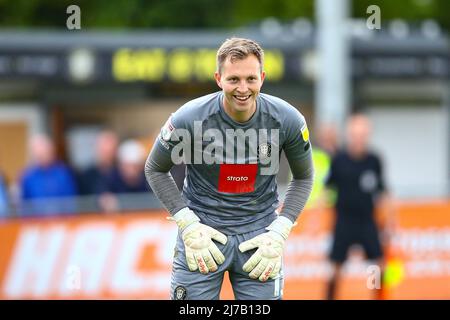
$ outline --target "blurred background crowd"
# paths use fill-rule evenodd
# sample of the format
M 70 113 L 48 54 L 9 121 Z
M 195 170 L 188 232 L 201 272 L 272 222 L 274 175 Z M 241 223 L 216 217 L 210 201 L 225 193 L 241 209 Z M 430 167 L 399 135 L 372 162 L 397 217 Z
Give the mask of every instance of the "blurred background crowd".
M 28 148 L 29 162 L 21 172 L 17 180 L 10 186 L 6 185 L 6 180 L 2 176 L 1 185 L 1 213 L 3 217 L 58 215 L 99 212 L 116 212 L 139 209 L 160 208 L 145 178 L 143 169 L 149 148 L 145 143 L 136 139 L 127 139 L 122 142 L 114 131 L 102 129 L 86 147 L 92 149 L 94 160 L 85 167 L 74 167 L 70 161 L 65 161 L 57 156 L 55 145 L 52 139 L 46 134 L 39 134 L 30 137 Z M 181 190 L 184 177 L 184 166 L 180 165 L 172 168 L 172 174 Z

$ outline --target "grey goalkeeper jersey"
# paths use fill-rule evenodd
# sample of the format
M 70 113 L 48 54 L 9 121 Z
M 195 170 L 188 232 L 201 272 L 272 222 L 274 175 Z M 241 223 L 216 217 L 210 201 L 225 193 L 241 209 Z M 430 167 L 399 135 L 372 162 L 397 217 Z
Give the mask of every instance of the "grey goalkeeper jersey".
M 188 102 L 171 115 L 161 130 L 150 155 L 158 168 L 168 168 L 182 160 L 187 166 L 186 177 L 183 188 L 182 197 L 186 205 L 198 215 L 202 222 L 227 234 L 240 234 L 263 228 L 276 218 L 275 209 L 279 206 L 276 178 L 281 151 L 284 150 L 295 178 L 307 177 L 312 184 L 311 148 L 307 126 L 304 118 L 298 110 L 286 102 L 276 97 L 260 93 L 256 101 L 256 111 L 246 123 L 235 122 L 223 109 L 223 92 L 217 92 Z M 295 220 L 300 212 L 291 215 L 291 220 Z M 308 187 L 305 191 L 305 202 L 309 195 Z M 159 198 L 167 208 L 169 205 Z

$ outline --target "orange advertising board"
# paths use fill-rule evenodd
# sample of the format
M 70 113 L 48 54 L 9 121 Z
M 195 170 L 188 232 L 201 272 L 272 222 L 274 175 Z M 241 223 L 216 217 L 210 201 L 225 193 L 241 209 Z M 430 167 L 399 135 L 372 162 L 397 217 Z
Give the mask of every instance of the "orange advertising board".
M 128 213 L 119 215 L 105 215 L 97 214 L 69 217 L 2 220 L 0 224 L 0 299 L 169 299 L 171 266 L 177 230 L 174 223 L 166 220 L 167 213 L 161 211 Z M 425 203 L 403 204 L 399 206 L 398 215 L 399 227 L 391 242 L 391 247 L 395 248 L 396 257 L 389 286 L 388 299 L 450 299 L 450 201 L 437 203 Z M 325 286 L 330 270 L 326 257 L 332 238 L 330 232 L 332 212 L 317 212 L 310 210 L 303 213 L 297 227 L 293 229 L 285 248 L 285 276 L 284 299 L 322 299 L 325 294 Z M 370 283 L 372 279 L 370 262 L 364 260 L 360 250 L 356 247 L 352 251 L 344 270 L 344 277 L 337 296 L 342 299 L 371 299 Z M 233 299 L 230 283 L 225 281 L 221 295 L 222 299 Z M 317 227 L 313 232 L 304 227 L 317 213 L 319 218 Z

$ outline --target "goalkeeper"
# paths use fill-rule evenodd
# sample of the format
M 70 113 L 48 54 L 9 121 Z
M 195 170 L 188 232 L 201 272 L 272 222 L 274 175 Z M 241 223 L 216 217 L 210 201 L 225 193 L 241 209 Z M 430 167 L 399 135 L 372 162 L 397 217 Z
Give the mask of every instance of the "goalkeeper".
M 170 116 L 157 138 L 146 163 L 145 171 L 148 182 L 179 228 L 178 238 L 175 250 L 171 283 L 171 299 L 186 299 L 209 300 L 219 298 L 224 272 L 228 271 L 235 299 L 281 299 L 283 292 L 283 249 L 292 227 L 306 203 L 311 191 L 313 182 L 313 169 L 308 129 L 303 115 L 290 104 L 276 97 L 260 93 L 265 76 L 263 69 L 264 53 L 257 43 L 249 39 L 233 38 L 225 41 L 217 52 L 217 70 L 214 78 L 222 90 L 193 100 L 187 103 Z M 276 180 L 279 158 L 283 149 L 294 177 L 288 187 L 283 206 L 279 214 L 276 210 L 279 205 Z M 181 158 L 186 165 L 187 171 L 182 193 L 178 189 L 169 171 Z

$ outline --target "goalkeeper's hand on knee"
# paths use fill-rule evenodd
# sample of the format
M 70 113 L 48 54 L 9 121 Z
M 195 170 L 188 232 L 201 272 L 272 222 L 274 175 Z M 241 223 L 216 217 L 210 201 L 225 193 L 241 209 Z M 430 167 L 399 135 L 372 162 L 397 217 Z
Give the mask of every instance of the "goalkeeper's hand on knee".
M 243 270 L 249 273 L 250 278 L 262 281 L 266 281 L 270 278 L 274 278 L 278 277 L 282 263 L 282 259 L 285 242 L 289 234 L 293 224 L 287 217 L 280 216 L 275 220 L 266 228 L 268 231 L 242 243 L 239 246 L 239 250 L 242 252 L 257 248 L 257 250 L 243 266 Z
M 193 211 L 186 207 L 176 213 L 172 219 L 175 220 L 180 230 L 185 247 L 186 259 L 188 266 L 191 271 L 196 271 L 197 269 L 203 274 L 216 271 L 218 268 L 217 264 L 222 264 L 225 260 L 224 256 L 213 241 L 214 239 L 224 245 L 227 243 L 227 236 L 215 229 L 201 223 L 199 218 Z

